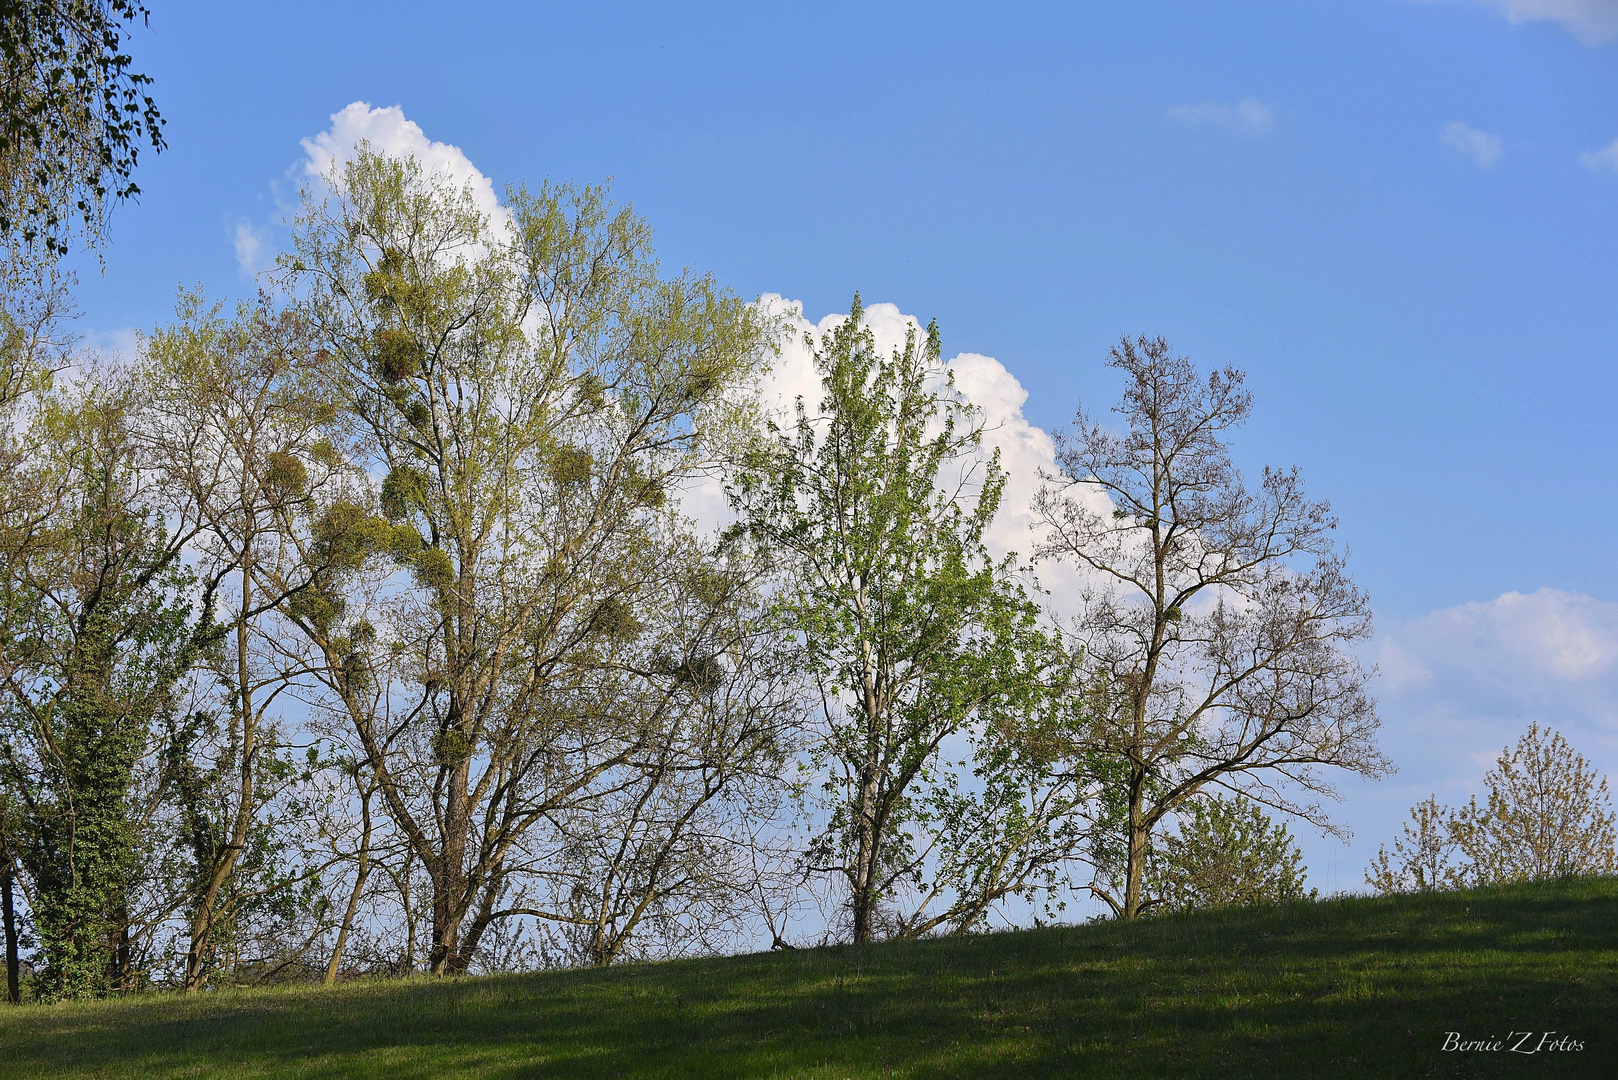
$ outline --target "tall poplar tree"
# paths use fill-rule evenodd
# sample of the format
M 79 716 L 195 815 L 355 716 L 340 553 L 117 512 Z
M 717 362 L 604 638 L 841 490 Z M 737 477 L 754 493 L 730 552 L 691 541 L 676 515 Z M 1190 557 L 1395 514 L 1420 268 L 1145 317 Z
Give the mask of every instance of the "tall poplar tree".
M 303 539 L 306 556 L 329 568 L 285 607 L 318 652 L 331 708 L 351 723 L 383 807 L 431 882 L 429 967 L 437 974 L 465 971 L 490 925 L 518 914 L 501 901 L 524 868 L 524 840 L 532 829 L 601 797 L 656 744 L 644 708 L 614 692 L 613 652 L 641 636 L 637 608 L 665 602 L 668 574 L 662 554 L 678 532 L 667 494 L 704 465 L 711 437 L 734 420 L 736 388 L 761 360 L 768 330 L 751 307 L 702 276 L 660 276 L 643 222 L 595 189 L 554 186 L 509 192 L 508 207 L 492 219 L 477 208 L 468 189 L 362 146 L 303 206 L 282 272 L 319 340 L 328 389 L 355 441 L 358 466 L 382 482 L 375 503 L 360 491 L 326 506 Z M 374 591 L 349 587 L 371 573 Z
M 818 683 L 820 705 L 813 761 L 825 774 L 832 815 L 809 855 L 811 868 L 836 875 L 847 885 L 853 940 L 865 942 L 882 932 L 909 937 L 944 922 L 971 921 L 991 901 L 1025 884 L 1038 867 L 1023 865 L 1032 836 L 945 826 L 972 821 L 974 804 L 960 802 L 940 750 L 950 738 L 994 729 L 1002 718 L 1008 731 L 1039 708 L 1045 659 L 1034 606 L 1013 579 L 1011 562 L 991 559 L 982 539 L 998 508 L 1005 479 L 995 455 L 984 456 L 978 413 L 956 393 L 942 363 L 936 325 L 886 356 L 878 349 L 857 296 L 846 320 L 818 341 L 809 340 L 824 394 L 813 412 L 800 399 L 794 426 L 747 460 L 730 489 L 743 531 L 781 563 L 785 578 L 778 611 L 784 631 L 801 639 L 805 666 Z M 948 896 L 943 910 L 883 911 L 914 887 L 926 902 Z M 967 853 L 973 834 L 1010 844 Z M 935 841 L 948 833 L 959 843 L 954 855 L 936 849 Z M 1000 769 L 1020 762 L 1014 754 L 1000 758 Z

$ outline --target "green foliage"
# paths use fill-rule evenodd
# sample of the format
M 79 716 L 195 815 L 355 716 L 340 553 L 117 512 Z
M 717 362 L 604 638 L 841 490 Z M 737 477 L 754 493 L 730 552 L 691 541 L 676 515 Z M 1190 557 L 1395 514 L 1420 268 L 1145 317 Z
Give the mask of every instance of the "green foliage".
M 290 616 L 324 636 L 331 634 L 349 608 L 345 590 L 347 583 L 377 555 L 384 552 L 413 565 L 420 563 L 425 553 L 420 550 L 420 536 L 408 525 L 396 526 L 349 499 L 337 499 L 311 521 L 307 580 L 289 592 L 282 606 Z
M 12 0 L 0 7 L 0 230 L 12 244 L 41 245 L 53 254 L 66 252 L 76 216 L 92 243 L 100 237 L 108 201 L 134 196 L 140 190 L 131 178 L 143 143 L 158 151 L 164 148 L 161 116 L 147 91 L 151 78 L 131 70 L 124 43 L 130 26 L 147 20 L 147 8 L 133 0 Z
M 802 662 L 819 684 L 825 719 L 813 764 L 830 772 L 824 788 L 832 800 L 830 824 L 810 853 L 810 864 L 835 868 L 850 888 L 854 938 L 861 942 L 875 935 L 880 905 L 908 886 L 936 895 L 972 879 L 977 860 L 946 855 L 943 889 L 926 880 L 934 817 L 963 821 L 973 816 L 955 780 L 939 763 L 940 746 L 958 732 L 1030 711 L 1039 695 L 1043 640 L 1035 628 L 1037 610 L 1013 579 L 1013 564 L 990 559 L 982 538 L 998 507 L 1005 480 L 995 455 L 983 455 L 976 412 L 956 395 L 941 360 L 936 324 L 886 357 L 879 354 L 856 295 L 847 320 L 813 346 L 824 395 L 815 414 L 798 401 L 796 427 L 750 455 L 729 490 L 742 520 L 734 536 L 748 535 L 786 568 L 787 582 L 778 609 L 784 630 L 802 640 Z M 939 917 L 903 914 L 890 929 L 901 934 L 921 933 Z M 980 911 L 981 897 L 970 897 L 946 919 Z M 970 830 L 945 830 L 960 842 L 971 843 Z
M 265 483 L 279 499 L 290 499 L 304 494 L 308 481 L 308 470 L 296 455 L 285 451 L 273 451 L 268 455 L 265 476 Z
M 621 641 L 631 640 L 641 633 L 644 625 L 635 615 L 631 608 L 620 596 L 608 596 L 597 605 L 590 619 L 590 626 L 592 630 L 614 640 Z
M 551 467 L 552 478 L 558 487 L 566 488 L 588 483 L 591 477 L 593 457 L 587 449 L 564 445 L 558 447 L 552 452 Z
M 450 556 L 440 547 L 424 547 L 409 560 L 417 581 L 425 588 L 429 589 L 442 596 L 450 592 L 456 580 L 456 571 Z
M 158 514 L 137 504 L 127 437 L 125 400 L 92 381 L 86 390 L 50 402 L 45 419 L 56 435 L 54 467 L 64 501 L 49 515 L 50 540 L 35 548 L 8 590 L 8 622 L 25 638 L 5 706 L 4 772 L 7 785 L 18 796 L 22 826 L 16 849 L 34 885 L 32 905 L 44 965 L 39 992 L 48 999 L 79 998 L 132 988 L 136 976 L 129 943 L 133 878 L 153 838 L 142 828 L 138 769 L 156 741 L 156 730 L 174 705 L 177 684 L 215 635 L 207 592 L 194 601 L 194 577 L 180 565 L 180 544 L 166 534 Z
M 1284 903 L 1316 898 L 1315 890 L 1304 890 L 1305 872 L 1300 851 L 1285 824 L 1275 825 L 1256 803 L 1241 797 L 1215 797 L 1196 800 L 1181 817 L 1178 831 L 1158 839 L 1148 866 L 1148 890 L 1158 906 L 1169 911 Z
M 397 522 L 412 514 L 424 511 L 427 507 L 428 482 L 426 476 L 418 469 L 406 464 L 398 464 L 389 470 L 382 487 L 380 503 L 383 514 L 389 521 Z
M 374 362 L 378 376 L 385 384 L 394 385 L 420 374 L 426 357 L 426 350 L 407 330 L 396 328 L 387 328 L 377 332 L 374 350 Z
M 340 500 L 331 504 L 313 524 L 314 555 L 319 565 L 338 571 L 355 571 L 370 557 L 379 550 L 386 550 L 392 543 L 394 531 L 390 523 L 369 513 L 365 508 L 351 501 Z

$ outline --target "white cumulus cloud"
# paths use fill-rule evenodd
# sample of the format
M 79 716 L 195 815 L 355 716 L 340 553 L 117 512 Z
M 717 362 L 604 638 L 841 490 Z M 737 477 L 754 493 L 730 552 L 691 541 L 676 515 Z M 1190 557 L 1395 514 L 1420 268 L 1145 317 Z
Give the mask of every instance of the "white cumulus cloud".
M 1171 106 L 1168 114 L 1172 119 L 1187 126 L 1212 127 L 1236 134 L 1255 137 L 1265 135 L 1274 124 L 1273 110 L 1257 99 L 1247 97 L 1233 105 L 1216 102 L 1205 102 L 1194 105 Z
M 428 175 L 449 180 L 457 186 L 469 188 L 475 205 L 499 228 L 509 217 L 497 196 L 491 179 L 477 169 L 459 147 L 428 139 L 418 124 L 406 118 L 400 106 L 374 108 L 367 102 L 354 102 L 331 116 L 331 128 L 317 135 L 300 141 L 305 153 L 304 174 L 310 181 L 319 183 L 352 158 L 359 143 L 366 142 L 375 151 L 397 157 L 413 157 Z
M 1450 121 L 1440 129 L 1440 140 L 1446 146 L 1471 160 L 1482 169 L 1489 170 L 1503 153 L 1503 142 L 1500 136 L 1477 129 L 1459 121 Z
M 957 392 L 980 409 L 985 453 L 997 450 L 1007 480 L 998 515 L 984 540 L 997 558 L 1013 551 L 1026 562 L 1035 538 L 1030 504 L 1041 483 L 1041 472 L 1055 472 L 1054 443 L 1044 430 L 1029 422 L 1022 412 L 1029 393 L 997 359 L 977 353 L 961 353 L 948 360 L 945 368 L 953 374 Z M 801 303 L 768 293 L 757 302 L 763 310 L 783 322 L 786 333 L 780 354 L 759 389 L 761 407 L 781 426 L 793 422 L 795 402 L 801 397 L 811 417 L 820 405 L 822 390 L 806 335 L 818 340 L 848 319 L 846 313 L 832 313 L 813 323 L 804 316 Z M 881 353 L 904 347 L 907 333 L 924 334 L 922 322 L 890 303 L 871 303 L 864 308 L 864 321 Z M 730 513 L 719 481 L 712 480 L 685 494 L 681 505 L 701 526 L 710 528 L 730 522 Z M 1040 582 L 1050 591 L 1049 601 L 1059 610 L 1069 612 L 1076 608 L 1083 582 L 1078 572 L 1064 565 L 1047 563 L 1039 567 Z M 1111 507 L 1099 492 L 1082 492 L 1103 513 Z

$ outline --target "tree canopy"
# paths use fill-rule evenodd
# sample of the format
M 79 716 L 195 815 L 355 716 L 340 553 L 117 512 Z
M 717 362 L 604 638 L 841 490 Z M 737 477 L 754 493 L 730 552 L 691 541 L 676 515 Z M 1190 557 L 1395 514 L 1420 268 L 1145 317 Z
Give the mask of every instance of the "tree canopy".
M 0 229 L 11 249 L 41 247 L 54 254 L 65 253 L 76 230 L 93 243 L 100 237 L 109 205 L 140 192 L 133 176 L 141 149 L 162 150 L 164 122 L 149 92 L 152 78 L 135 70 L 127 49 L 131 29 L 148 21 L 148 9 L 134 0 L 3 0 L 0 4 Z

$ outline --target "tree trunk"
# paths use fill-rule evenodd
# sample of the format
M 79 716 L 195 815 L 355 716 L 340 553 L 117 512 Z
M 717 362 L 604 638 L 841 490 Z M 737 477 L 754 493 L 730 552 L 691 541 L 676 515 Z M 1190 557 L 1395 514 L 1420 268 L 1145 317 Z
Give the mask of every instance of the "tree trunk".
M 1134 765 L 1129 771 L 1129 821 L 1128 825 L 1129 869 L 1123 897 L 1123 915 L 1127 919 L 1141 915 L 1141 905 L 1145 898 L 1141 896 L 1142 880 L 1146 874 L 1146 854 L 1152 838 L 1142 804 L 1146 798 L 1146 769 Z
M 1138 765 L 1133 765 L 1131 771 L 1127 826 L 1127 875 L 1123 919 L 1134 920 L 1140 913 L 1143 902 L 1143 886 L 1144 866 L 1149 845 L 1149 828 L 1144 821 L 1143 804 L 1145 792 L 1146 770 Z
M 862 705 L 866 730 L 865 758 L 861 770 L 857 812 L 857 847 L 852 899 L 855 943 L 872 941 L 877 872 L 880 862 L 880 837 L 876 830 L 878 775 L 880 749 L 878 719 L 879 705 L 871 643 L 864 641 L 865 667 Z
M 113 994 L 124 994 L 133 990 L 132 951 L 130 945 L 128 912 L 124 906 L 120 905 L 110 934 L 109 963 L 107 982 Z
M 8 854 L 4 867 L 0 867 L 0 915 L 3 919 L 5 946 L 7 989 L 8 1000 L 14 1004 L 20 1003 L 18 939 L 14 907 L 14 870 Z
M 249 635 L 246 621 L 253 595 L 251 566 L 244 564 L 242 571 L 241 615 L 236 628 L 237 698 L 242 737 L 237 796 L 238 802 L 229 840 L 218 853 L 193 913 L 184 987 L 185 993 L 195 993 L 207 980 L 206 968 L 218 897 L 245 847 L 251 823 L 255 787 L 256 717 L 249 666 Z
M 470 808 L 468 804 L 469 762 L 463 757 L 452 764 L 447 789 L 443 822 L 443 850 L 438 873 L 434 878 L 433 923 L 433 946 L 430 958 L 431 972 L 436 975 L 455 974 L 465 969 L 465 959 L 460 955 L 459 934 L 466 882 L 465 859 L 467 832 L 470 822 Z M 451 709 L 452 724 L 445 730 L 461 734 L 453 722 L 458 710 Z M 458 755 L 464 753 L 459 746 L 453 750 Z
M 878 840 L 875 831 L 875 803 L 876 781 L 874 765 L 868 765 L 861 780 L 858 810 L 856 863 L 851 900 L 854 918 L 854 939 L 857 944 L 872 941 Z
M 343 962 L 343 949 L 348 946 L 348 931 L 354 924 L 354 913 L 359 910 L 361 893 L 365 890 L 365 880 L 371 871 L 371 790 L 360 794 L 360 818 L 364 825 L 360 838 L 359 866 L 354 875 L 354 891 L 348 894 L 348 909 L 343 912 L 343 923 L 337 929 L 337 942 L 331 947 L 331 959 L 326 961 L 326 977 L 320 981 L 328 986 L 337 981 L 337 966 Z

